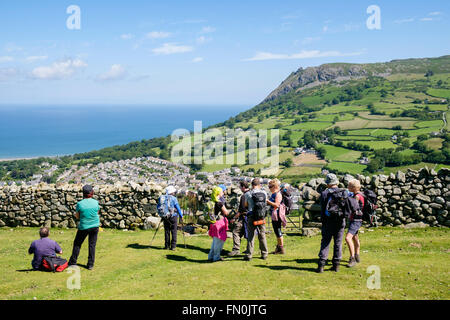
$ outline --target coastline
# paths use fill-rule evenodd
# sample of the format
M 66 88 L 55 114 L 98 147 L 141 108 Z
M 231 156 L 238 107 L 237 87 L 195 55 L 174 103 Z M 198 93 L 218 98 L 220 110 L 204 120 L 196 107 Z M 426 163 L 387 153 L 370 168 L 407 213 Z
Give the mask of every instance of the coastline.
M 41 158 L 40 156 L 36 156 L 34 157 L 25 157 L 9 158 L 0 158 L 0 162 L 12 161 L 23 160 L 29 160 L 34 159 Z

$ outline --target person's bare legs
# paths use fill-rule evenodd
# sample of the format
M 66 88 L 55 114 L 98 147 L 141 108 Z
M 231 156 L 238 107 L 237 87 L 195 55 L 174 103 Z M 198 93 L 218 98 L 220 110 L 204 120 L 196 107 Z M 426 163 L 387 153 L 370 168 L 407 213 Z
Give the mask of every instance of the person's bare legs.
M 353 241 L 355 249 L 355 258 L 357 263 L 361 262 L 360 261 L 359 254 L 360 256 L 360 241 L 357 233 L 353 238 Z
M 355 253 L 355 246 L 353 241 L 354 237 L 351 233 L 347 233 L 346 238 L 346 242 L 349 248 L 350 253 L 350 257 L 354 257 Z

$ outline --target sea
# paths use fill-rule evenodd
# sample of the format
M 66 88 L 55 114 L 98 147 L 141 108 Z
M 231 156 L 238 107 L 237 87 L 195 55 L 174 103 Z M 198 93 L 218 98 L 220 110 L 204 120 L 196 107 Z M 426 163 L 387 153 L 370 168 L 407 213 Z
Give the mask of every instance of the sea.
M 0 159 L 30 158 L 44 156 L 60 156 L 86 152 L 112 146 L 121 145 L 136 141 L 169 135 L 176 129 L 194 130 L 194 121 L 202 121 L 203 128 L 222 122 L 252 107 L 247 105 L 146 105 L 120 105 L 109 106 L 105 105 L 84 105 L 80 106 L 56 105 L 49 106 L 41 105 L 0 105 Z

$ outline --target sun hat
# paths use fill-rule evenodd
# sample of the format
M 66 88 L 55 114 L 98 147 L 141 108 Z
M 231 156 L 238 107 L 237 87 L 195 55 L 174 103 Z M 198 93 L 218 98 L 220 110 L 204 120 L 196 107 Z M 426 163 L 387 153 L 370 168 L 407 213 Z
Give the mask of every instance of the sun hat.
M 211 200 L 214 202 L 218 202 L 219 200 L 219 196 L 223 191 L 224 190 L 220 187 L 216 186 L 217 187 L 214 187 L 212 191 Z
M 339 181 L 336 175 L 332 173 L 330 173 L 326 175 L 325 182 L 328 185 L 336 185 L 340 182 Z
M 168 186 L 165 190 L 166 194 L 171 194 L 176 193 L 177 190 L 176 189 L 174 186 Z

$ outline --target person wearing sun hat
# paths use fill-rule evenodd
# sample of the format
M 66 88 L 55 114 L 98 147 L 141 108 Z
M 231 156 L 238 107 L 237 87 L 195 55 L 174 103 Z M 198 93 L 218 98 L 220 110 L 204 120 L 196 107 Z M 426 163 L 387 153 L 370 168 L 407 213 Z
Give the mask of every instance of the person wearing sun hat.
M 223 188 L 219 186 L 215 186 L 212 191 L 211 199 L 214 203 L 214 222 L 210 224 L 209 229 L 208 235 L 212 237 L 213 239 L 210 250 L 208 256 L 208 261 L 213 262 L 219 261 L 223 261 L 223 258 L 220 256 L 225 242 L 227 238 L 228 222 L 227 218 L 228 212 L 223 201 Z
M 177 199 L 175 195 L 177 191 L 174 186 L 168 186 L 165 190 L 165 194 L 169 202 L 168 207 L 172 209 L 172 215 L 168 218 L 163 219 L 165 235 L 165 245 L 164 249 L 176 250 L 177 240 L 177 234 L 178 220 L 183 218 L 183 214 Z
M 324 267 L 328 258 L 330 244 L 332 239 L 334 239 L 333 256 L 332 260 L 333 266 L 330 270 L 338 272 L 341 258 L 342 258 L 342 245 L 345 227 L 345 219 L 334 219 L 330 217 L 327 208 L 328 201 L 330 201 L 331 193 L 336 192 L 338 189 L 339 180 L 335 174 L 330 173 L 326 175 L 325 182 L 327 185 L 327 189 L 322 192 L 320 198 L 321 211 L 322 231 L 321 247 L 319 253 L 319 259 L 317 272 L 321 274 L 324 270 Z

